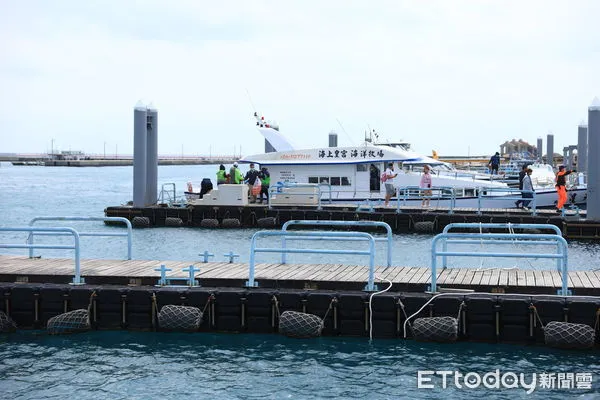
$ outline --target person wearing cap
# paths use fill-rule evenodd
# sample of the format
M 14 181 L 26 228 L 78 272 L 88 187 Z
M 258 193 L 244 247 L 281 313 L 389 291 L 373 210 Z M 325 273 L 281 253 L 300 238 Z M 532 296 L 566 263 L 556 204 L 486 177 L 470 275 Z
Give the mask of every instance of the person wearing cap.
M 488 167 L 490 167 L 490 171 L 492 175 L 494 174 L 498 174 L 498 171 L 500 163 L 500 156 L 499 152 L 496 152 L 491 158 L 488 164 Z
M 257 193 L 253 190 L 258 178 L 260 184 L 259 173 L 255 168 L 255 164 L 250 162 L 249 167 L 249 171 L 245 175 L 244 179 L 247 183 L 249 188 L 250 198 L 250 203 L 256 203 L 257 196 L 260 192 L 259 189 Z
M 564 205 L 567 201 L 566 182 L 566 178 L 564 177 L 576 171 L 570 170 L 565 170 L 565 165 L 560 165 L 557 173 L 556 174 L 556 185 L 555 185 L 557 192 L 558 196 L 557 207 L 557 212 L 562 213 Z
M 243 182 L 243 177 L 241 172 L 238 167 L 238 163 L 234 162 L 233 166 L 230 169 L 230 183 L 235 184 L 239 184 Z
M 387 207 L 391 198 L 395 193 L 395 188 L 393 183 L 393 179 L 398 175 L 394 170 L 394 166 L 393 162 L 389 162 L 388 167 L 385 172 L 387 178 L 385 182 L 386 195 L 385 196 L 385 206 Z

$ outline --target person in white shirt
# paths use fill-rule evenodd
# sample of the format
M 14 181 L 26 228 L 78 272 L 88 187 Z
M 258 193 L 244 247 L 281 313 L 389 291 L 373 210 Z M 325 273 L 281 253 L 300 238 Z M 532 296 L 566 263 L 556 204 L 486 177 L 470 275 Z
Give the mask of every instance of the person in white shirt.
M 394 167 L 393 162 L 390 162 L 385 172 L 387 178 L 385 182 L 386 195 L 385 196 L 385 206 L 387 207 L 391 198 L 395 193 L 394 181 L 393 180 L 398 174 L 394 171 Z

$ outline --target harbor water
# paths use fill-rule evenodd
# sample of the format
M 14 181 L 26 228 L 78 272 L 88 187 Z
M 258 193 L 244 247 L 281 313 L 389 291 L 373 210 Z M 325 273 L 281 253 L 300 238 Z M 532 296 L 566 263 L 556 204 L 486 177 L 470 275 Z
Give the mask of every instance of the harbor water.
M 27 226 L 33 217 L 46 216 L 86 216 L 103 217 L 105 207 L 123 205 L 132 199 L 133 187 L 133 167 L 90 167 L 84 168 L 25 166 L 0 168 L 0 227 Z M 250 240 L 256 229 L 213 229 L 164 227 L 134 230 L 133 255 L 134 259 L 196 261 L 200 260 L 199 254 L 207 250 L 215 255 L 210 261 L 225 261 L 224 254 L 232 251 L 240 256 L 235 261 L 247 262 L 249 258 Z M 393 234 L 393 266 L 429 266 L 431 262 L 430 252 L 432 235 L 412 234 Z M 178 197 L 182 195 L 188 181 L 198 188 L 203 178 L 210 177 L 216 187 L 215 174 L 218 166 L 202 165 L 198 166 L 159 166 L 158 188 L 167 183 L 175 183 Z M 124 258 L 126 254 L 125 240 L 121 238 L 106 238 L 82 237 L 82 258 Z M 584 270 L 597 268 L 597 261 L 600 255 L 600 244 L 586 241 L 569 241 L 569 270 Z M 547 260 L 523 260 L 505 259 L 493 260 L 475 257 L 465 259 L 455 258 L 449 260 L 449 266 L 489 267 L 494 266 L 544 269 L 554 264 Z M 367 256 L 333 256 L 308 254 L 288 255 L 288 262 L 316 263 L 367 264 Z M 89 223 L 67 222 L 69 226 L 81 231 L 114 230 L 119 228 L 105 226 L 100 222 Z M 308 242 L 293 242 L 294 247 L 331 248 L 332 243 Z M 385 243 L 378 241 L 376 264 L 385 265 Z M 531 248 L 515 245 L 509 249 L 494 248 L 494 251 L 506 251 L 541 252 L 541 248 Z M 73 252 L 54 250 L 45 250 L 42 255 L 50 257 L 71 256 Z M 256 262 L 275 262 L 278 256 L 260 253 Z M 66 223 L 48 222 L 38 222 L 35 226 L 64 226 Z M 336 248 L 353 247 L 357 243 L 335 243 Z M 26 254 L 24 250 L 5 249 L 6 254 Z M 483 251 L 482 245 L 470 245 L 473 252 Z M 548 247 L 546 251 L 556 251 Z
M 48 336 L 42 332 L 21 331 L 15 334 L 0 336 L 0 397 L 8 399 L 72 398 L 146 399 L 150 398 L 183 399 L 211 398 L 222 399 L 339 399 L 358 398 L 381 399 L 412 399 L 451 398 L 470 399 L 567 398 L 594 399 L 600 397 L 600 365 L 596 351 L 563 351 L 540 346 L 502 345 L 471 343 L 439 344 L 397 340 L 369 340 L 365 338 L 321 338 L 314 340 L 296 340 L 274 335 L 234 334 L 127 332 L 98 331 L 69 336 Z M 132 199 L 132 167 L 82 168 L 26 166 L 0 167 L 0 227 L 23 227 L 36 216 L 104 216 L 104 207 L 123 204 Z M 240 255 L 238 261 L 248 261 L 252 229 L 239 230 L 187 228 L 134 229 L 133 258 L 143 259 L 197 261 L 204 250 L 215 253 L 214 261 L 224 261 L 223 254 L 232 251 Z M 431 235 L 397 234 L 394 238 L 393 265 L 430 266 Z M 524 375 L 525 383 L 537 382 L 534 391 L 508 380 L 496 387 L 481 385 L 471 388 L 449 376 L 445 389 L 440 375 L 428 375 L 432 381 L 418 381 L 419 371 L 449 371 L 482 376 L 487 373 Z M 217 166 L 160 166 L 158 188 L 164 183 L 175 183 L 181 196 L 188 180 L 197 187 L 205 176 L 213 179 Z M 126 250 L 123 238 L 82 238 L 82 258 L 125 258 Z M 591 242 L 569 241 L 569 269 L 596 269 L 600 246 Z M 359 258 L 296 255 L 288 257 L 291 262 L 367 263 Z M 520 268 L 553 268 L 552 263 L 531 260 L 518 262 Z M 86 221 L 80 228 L 87 231 L 124 229 Z M 489 266 L 490 259 L 470 259 L 470 266 Z M 70 255 L 59 251 L 43 250 L 43 257 Z M 328 243 L 298 243 L 294 246 L 329 247 Z M 2 253 L 26 255 L 26 250 L 3 249 Z M 0 242 L 18 239 L 14 234 L 4 234 Z M 383 265 L 384 251 L 378 251 L 378 263 Z M 270 257 L 261 255 L 258 261 L 268 261 Z M 508 260 L 507 265 L 514 266 L 515 260 Z M 80 223 L 68 223 L 78 229 Z

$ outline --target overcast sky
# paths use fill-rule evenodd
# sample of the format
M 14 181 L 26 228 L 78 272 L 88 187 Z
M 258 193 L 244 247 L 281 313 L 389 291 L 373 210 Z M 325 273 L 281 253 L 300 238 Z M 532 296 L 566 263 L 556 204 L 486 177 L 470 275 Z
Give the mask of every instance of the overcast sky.
M 548 1 L 456 1 L 304 0 L 298 1 L 110 0 L 0 1 L 0 152 L 45 152 L 51 149 L 133 154 L 133 109 L 138 100 L 154 103 L 159 113 L 159 154 L 222 154 L 262 152 L 264 145 L 251 117 L 255 110 L 280 124 L 282 132 L 303 148 L 327 146 L 327 133 L 337 131 L 340 145 L 358 145 L 369 127 L 388 139 L 409 141 L 416 151 L 429 155 L 434 148 L 440 155 L 492 154 L 506 140 L 521 138 L 533 144 L 551 131 L 555 136 L 555 152 L 562 152 L 563 146 L 577 143 L 577 125 L 587 118 L 587 109 L 595 95 L 600 97 L 600 0 Z

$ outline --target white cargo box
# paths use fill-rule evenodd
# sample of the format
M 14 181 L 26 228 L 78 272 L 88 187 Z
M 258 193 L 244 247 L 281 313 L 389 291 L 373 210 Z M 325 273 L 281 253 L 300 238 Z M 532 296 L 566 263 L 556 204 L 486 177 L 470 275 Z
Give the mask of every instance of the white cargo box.
M 319 192 L 317 187 L 281 187 L 276 193 L 272 193 L 270 201 L 271 205 L 318 205 L 319 201 Z
M 191 201 L 190 204 L 197 205 L 212 205 L 235 206 L 243 206 L 248 205 L 248 197 L 249 189 L 247 184 L 221 184 L 202 197 L 204 198 Z

